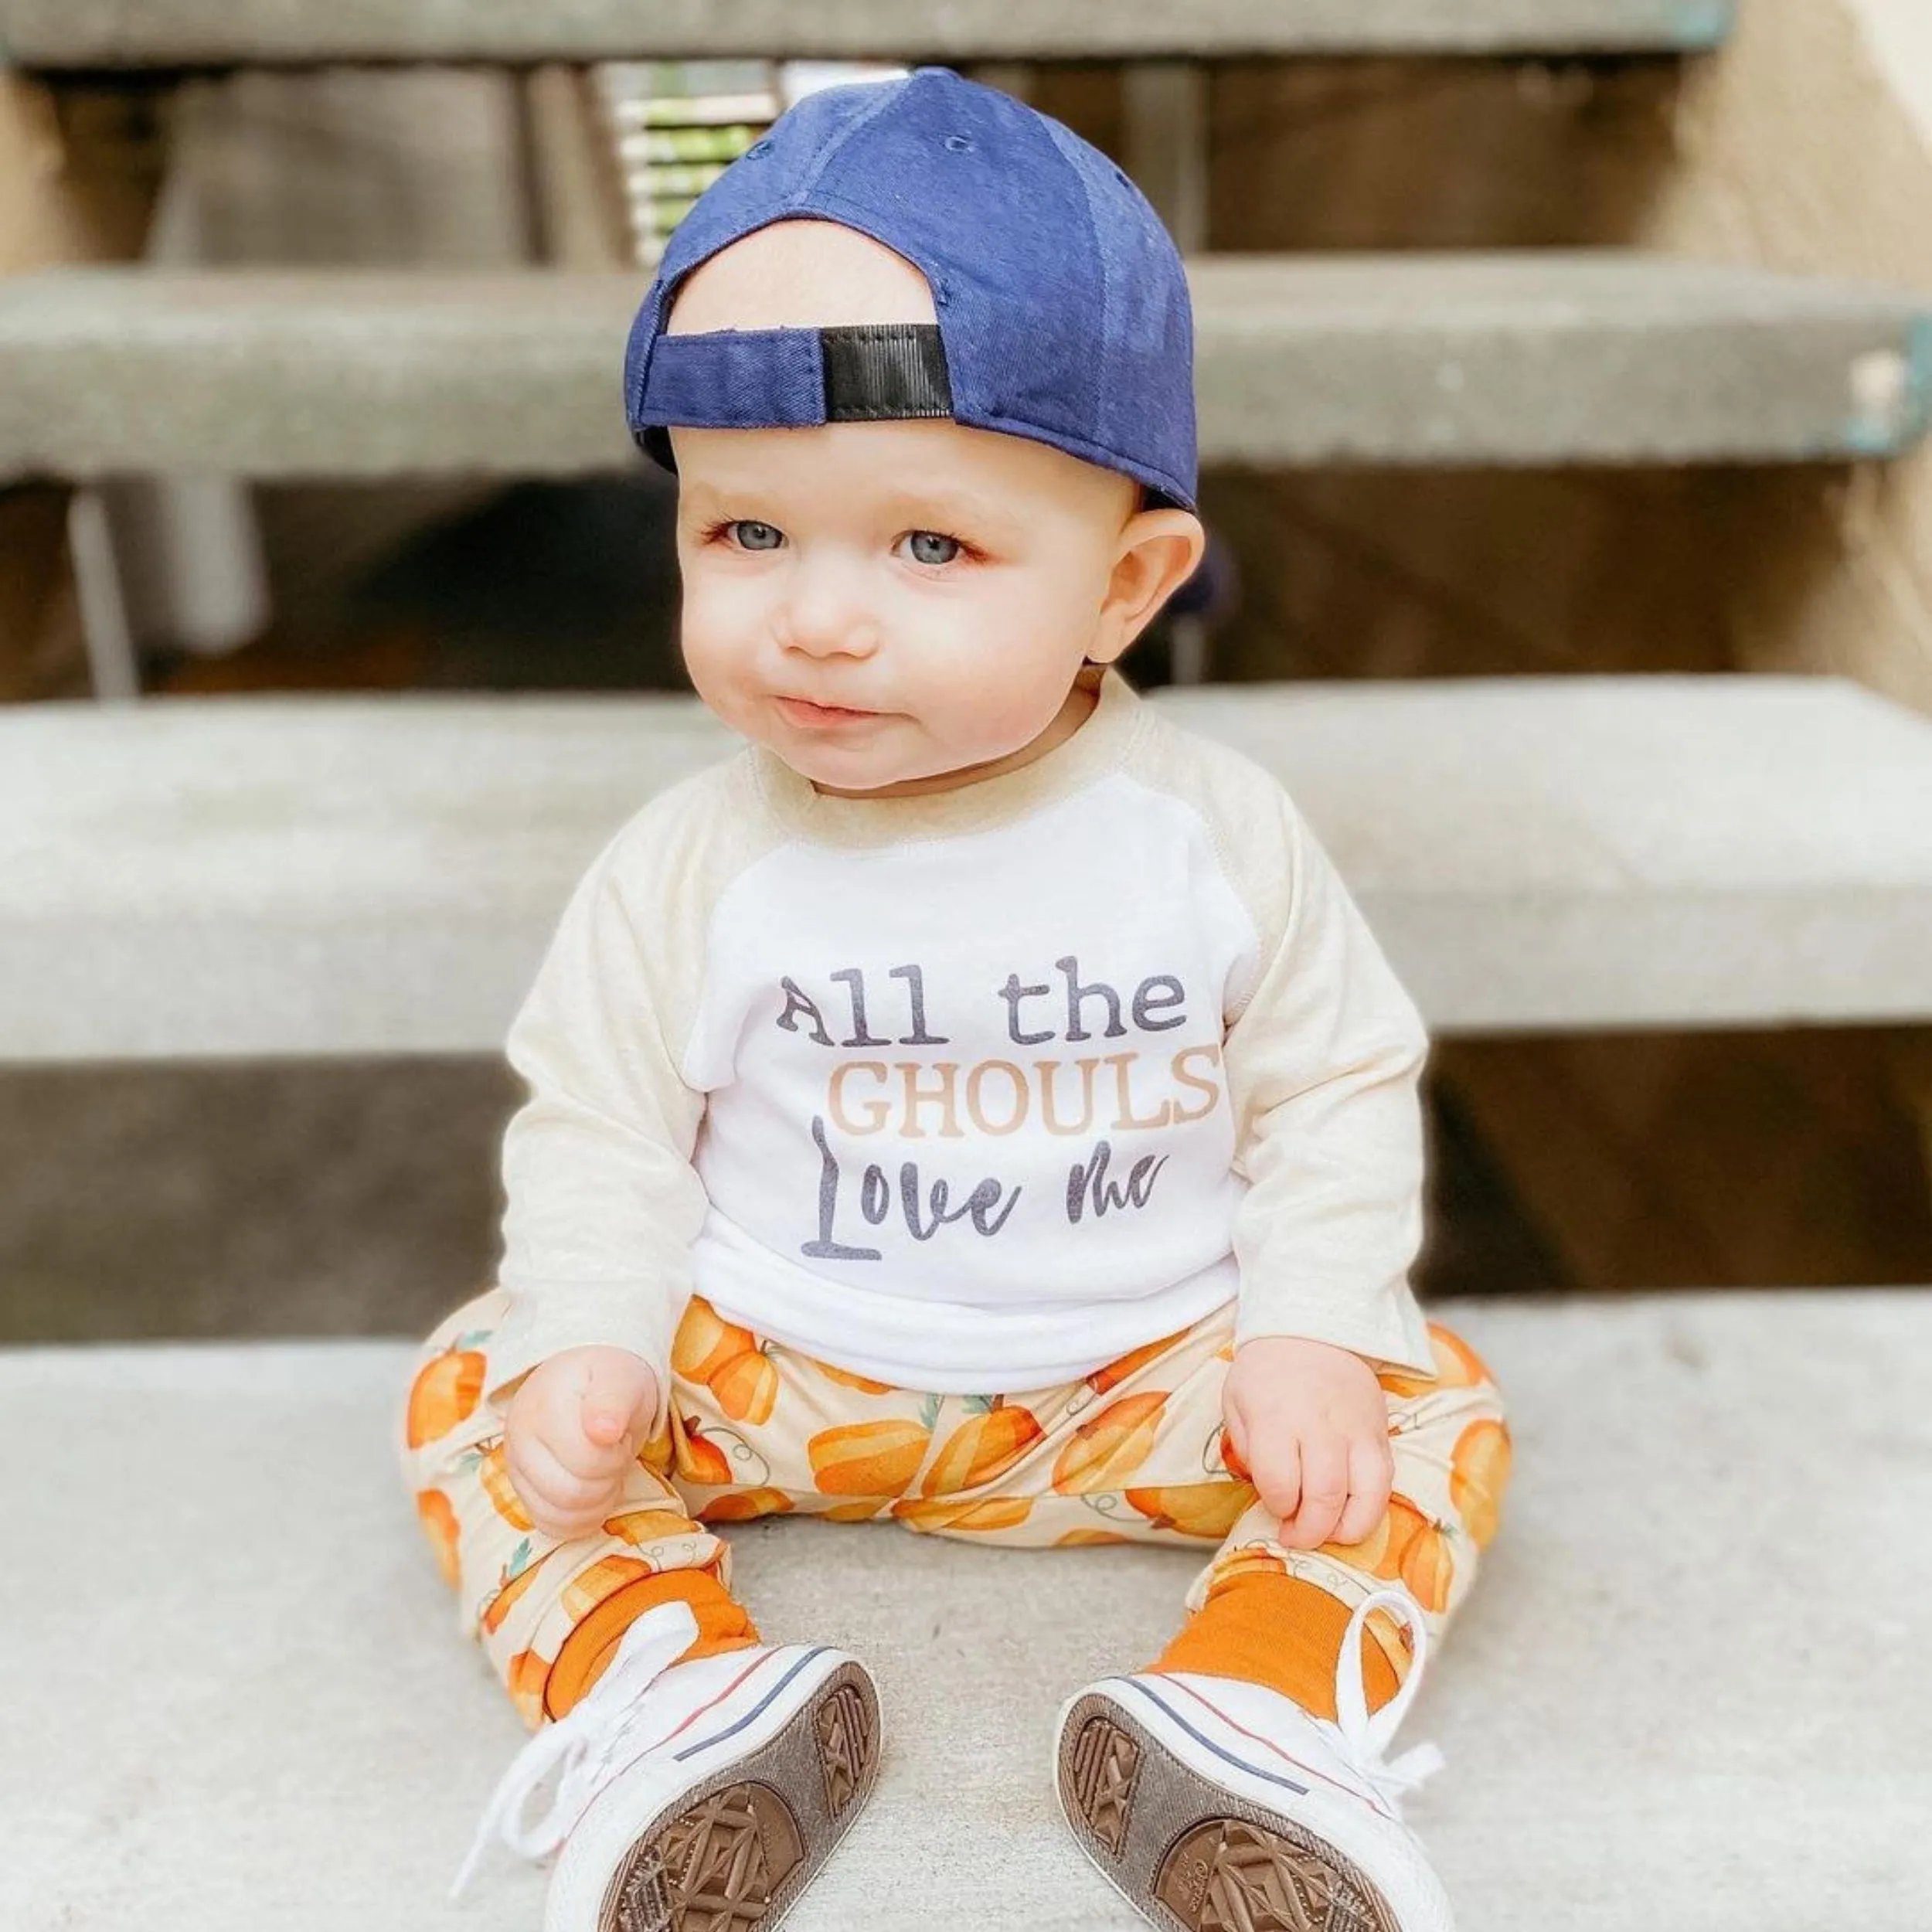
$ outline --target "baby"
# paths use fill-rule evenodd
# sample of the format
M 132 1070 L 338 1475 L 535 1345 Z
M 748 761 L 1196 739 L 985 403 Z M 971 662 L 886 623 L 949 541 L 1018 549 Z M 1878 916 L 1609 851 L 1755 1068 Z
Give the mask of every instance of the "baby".
M 767 1645 L 733 1594 L 722 1524 L 784 1512 L 1036 1547 L 1143 1541 L 1214 1549 L 1162 1655 L 1073 1693 L 1061 1713 L 1054 1775 L 1073 1838 L 1112 1884 L 1157 1925 L 1434 1930 L 1451 1923 L 1441 1888 L 1396 1805 L 1434 1755 L 1382 1756 L 1496 1525 L 1509 1443 L 1495 1383 L 1466 1345 L 1423 1319 L 1406 1284 L 1420 1226 L 1422 1025 L 1322 852 L 1274 778 L 1141 701 L 1116 663 L 1199 561 L 1189 294 L 1171 239 L 1124 175 L 1060 124 L 940 67 L 808 97 L 719 180 L 679 228 L 632 331 L 625 383 L 633 434 L 679 477 L 683 653 L 698 694 L 748 745 L 651 801 L 608 844 L 576 890 L 508 1046 L 530 1096 L 507 1131 L 501 1281 L 432 1336 L 410 1393 L 406 1467 L 461 1611 L 536 1733 L 498 1787 L 458 1886 L 492 1835 L 553 1866 L 549 1932 L 770 1931 L 811 1879 L 869 1793 L 880 1747 L 878 1703 L 863 1660 L 814 1644 Z

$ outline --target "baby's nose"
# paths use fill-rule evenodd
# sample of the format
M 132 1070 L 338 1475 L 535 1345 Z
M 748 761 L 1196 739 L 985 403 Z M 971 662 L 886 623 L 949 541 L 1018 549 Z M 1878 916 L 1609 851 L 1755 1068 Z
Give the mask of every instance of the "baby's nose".
M 817 656 L 844 655 L 868 658 L 879 648 L 879 629 L 867 602 L 849 571 L 828 566 L 796 570 L 779 621 L 780 636 L 787 646 Z

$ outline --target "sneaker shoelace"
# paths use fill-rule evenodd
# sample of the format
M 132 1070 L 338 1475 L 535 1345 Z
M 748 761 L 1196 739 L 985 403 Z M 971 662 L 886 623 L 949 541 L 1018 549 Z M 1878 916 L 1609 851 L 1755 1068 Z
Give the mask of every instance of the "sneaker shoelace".
M 474 1840 L 451 1889 L 451 1899 L 459 1897 L 495 1835 L 525 1858 L 539 1860 L 560 1845 L 594 1798 L 620 1767 L 641 1755 L 634 1729 L 636 1709 L 654 1685 L 699 1635 L 697 1621 L 687 1604 L 668 1601 L 638 1617 L 627 1630 L 616 1655 L 598 1680 L 566 1714 L 535 1732 L 506 1770 L 485 1807 Z M 522 1814 L 532 1794 L 560 1764 L 559 1784 L 549 1810 L 531 1822 Z
M 1391 1761 L 1384 1754 L 1420 1688 L 1429 1645 L 1429 1632 L 1420 1607 L 1406 1592 L 1379 1589 L 1372 1592 L 1355 1607 L 1344 1638 L 1336 1679 L 1337 1728 L 1349 1764 L 1399 1819 L 1401 1798 L 1443 1766 L 1443 1754 L 1434 1743 L 1419 1744 Z M 1366 1618 L 1379 1607 L 1396 1614 L 1413 1634 L 1412 1664 L 1395 1697 L 1372 1716 L 1368 1713 L 1359 1645 L 1369 1641 Z

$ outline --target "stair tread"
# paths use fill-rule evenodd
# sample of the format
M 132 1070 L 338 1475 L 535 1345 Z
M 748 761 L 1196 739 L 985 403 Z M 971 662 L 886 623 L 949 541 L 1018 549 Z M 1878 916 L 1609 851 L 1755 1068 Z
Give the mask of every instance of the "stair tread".
M 1485 463 L 1813 460 L 1890 455 L 1922 434 L 1932 406 L 1932 312 L 1908 292 L 1634 251 L 1598 250 L 1318 257 L 1206 257 L 1192 262 L 1202 456 L 1205 463 Z M 619 402 L 622 344 L 645 278 L 631 274 L 277 270 L 169 270 L 83 266 L 0 281 L 0 471 L 85 476 L 171 468 L 273 477 L 460 472 L 570 474 L 636 464 Z
M 1687 1900 L 1697 1929 L 1795 1924 L 1793 1897 L 1826 1898 L 1844 1923 L 1894 1927 L 1926 1923 L 1925 1794 L 1932 1781 L 1932 1679 L 1911 1665 L 1932 1587 L 1932 1543 L 1909 1528 L 1932 1513 L 1932 1448 L 1921 1392 L 1932 1349 L 1932 1292 L 1847 1290 L 1440 1302 L 1430 1309 L 1491 1363 L 1509 1400 L 1516 1464 L 1497 1540 L 1428 1673 L 1406 1739 L 1436 1740 L 1448 1761 L 1410 1811 L 1464 1923 L 1493 1932 L 1546 1932 L 1558 1898 L 1564 1932 L 1627 1932 L 1633 1846 L 1657 1895 Z M 293 1932 L 416 1932 L 451 1917 L 444 1895 L 489 1791 L 526 1734 L 455 1619 L 390 1450 L 412 1357 L 405 1341 L 0 1351 L 0 1403 L 15 1452 L 0 1460 L 0 1505 L 43 1587 L 15 1589 L 5 1655 L 10 1723 L 33 1747 L 0 1753 L 0 1798 L 11 1824 L 0 1906 L 19 1928 L 137 1924 L 145 1932 L 258 1932 L 265 1900 Z M 1121 1928 L 1124 1910 L 1066 1836 L 1047 1773 L 1054 1713 L 1085 1681 L 1158 1653 L 1208 1549 L 1019 1552 L 956 1539 L 791 1521 L 731 1526 L 734 1584 L 772 1641 L 838 1643 L 876 1672 L 892 1740 L 872 1806 L 787 1920 L 787 1932 L 954 1932 L 1022 1923 L 1083 1932 Z M 498 1851 L 464 1907 L 482 1932 L 538 1924 L 546 1874 Z M 1830 1561 L 1817 1560 L 1820 1498 L 1830 1497 Z
M 737 743 L 693 698 L 406 696 L 161 699 L 126 709 L 60 703 L 0 712 L 0 1060 L 497 1050 L 571 885 L 602 842 L 650 796 Z M 1539 678 L 1209 687 L 1149 694 L 1184 723 L 1245 750 L 1275 771 L 1308 815 L 1430 1022 L 1440 1032 L 1927 1019 L 1932 998 L 1932 722 L 1846 681 L 1804 677 Z
M 1006 0 L 550 0 L 529 8 L 478 7 L 473 0 L 333 0 L 325 8 L 260 0 L 8 0 L 0 12 L 0 35 L 19 64 L 52 66 L 301 63 L 349 59 L 520 60 L 672 56 L 939 60 L 1224 56 L 1318 52 L 1456 53 L 1666 51 L 1709 48 L 1723 39 L 1733 24 L 1735 0 L 1111 0 L 1104 8 L 1063 0 L 1016 7 Z

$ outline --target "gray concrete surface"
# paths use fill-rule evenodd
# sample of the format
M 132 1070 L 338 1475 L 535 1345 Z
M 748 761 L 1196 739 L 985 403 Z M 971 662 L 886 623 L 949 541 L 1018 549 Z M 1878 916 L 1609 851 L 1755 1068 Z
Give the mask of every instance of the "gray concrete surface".
M 291 0 L 0 0 L 0 46 L 26 66 L 304 62 L 349 59 L 572 60 L 671 55 L 978 59 L 1174 54 L 1195 57 L 1312 50 L 1455 52 L 1662 49 L 1710 46 L 1729 30 L 1734 0 L 1111 0 L 1104 6 L 1048 0 L 553 0 L 521 8 L 478 6 L 471 0 L 332 0 L 325 7 Z
M 1206 464 L 1450 464 L 1815 460 L 1893 454 L 1923 432 L 1932 402 L 1932 328 L 1921 301 L 1883 289 L 1613 250 L 1319 257 L 1205 257 L 1192 263 L 1201 455 Z M 645 280 L 628 274 L 156 270 L 81 265 L 0 281 L 0 473 L 87 476 L 147 469 L 208 470 L 264 478 L 463 473 L 567 474 L 635 468 L 617 387 L 624 337 Z
M 1924 1669 L 1932 1518 L 1932 1291 L 1454 1305 L 1438 1310 L 1489 1357 L 1512 1401 L 1518 1464 L 1502 1537 L 1404 1734 L 1440 1743 L 1448 1764 L 1411 1809 L 1471 1932 L 1811 1932 L 1823 1923 L 1907 1932 L 1932 1922 L 1932 1679 Z M 536 1925 L 542 1874 L 502 1861 L 460 1914 L 441 1902 L 483 1801 L 522 1734 L 503 1696 L 463 1639 L 400 1488 L 387 1437 L 401 1394 L 406 1351 L 366 1343 L 0 1352 L 0 1402 L 12 1448 L 0 1461 L 0 1502 L 14 1555 L 0 1659 L 9 1747 L 0 1754 L 0 1922 L 15 1932 L 136 1925 L 148 1932 L 413 1932 L 443 1924 L 494 1932 Z M 1124 1932 L 1130 1922 L 1055 1821 L 1046 1771 L 1050 1721 L 1059 1699 L 1091 1674 L 1141 1662 L 1165 1636 L 1196 1559 L 1185 1552 L 1009 1553 L 915 1539 L 896 1528 L 788 1524 L 736 1532 L 740 1587 L 771 1635 L 854 1645 L 877 1669 L 889 1732 L 878 1797 L 791 1922 L 798 1932 Z
M 162 700 L 128 710 L 52 704 L 0 714 L 0 1060 L 497 1051 L 572 885 L 599 845 L 658 788 L 729 751 L 736 741 L 692 697 L 526 699 L 386 695 L 371 699 Z M 1298 798 L 1431 1024 L 1440 1032 L 1925 1019 L 1932 1006 L 1932 723 L 1845 680 L 1651 676 L 1230 686 L 1150 692 L 1148 702 L 1260 758 Z

